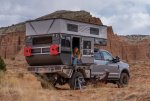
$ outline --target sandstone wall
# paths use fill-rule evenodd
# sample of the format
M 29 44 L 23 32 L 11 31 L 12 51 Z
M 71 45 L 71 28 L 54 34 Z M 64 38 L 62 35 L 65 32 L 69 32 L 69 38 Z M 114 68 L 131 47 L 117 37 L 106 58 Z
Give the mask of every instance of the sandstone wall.
M 61 11 L 57 11 L 47 15 L 37 18 L 36 20 L 39 20 L 43 19 L 41 20 L 45 19 L 58 18 L 63 18 L 75 20 L 89 23 L 93 23 L 98 25 L 102 25 L 102 23 L 100 19 L 92 16 L 90 13 L 82 10 L 83 11 L 74 11 L 60 10 Z
M 150 38 L 144 40 L 138 41 L 139 42 L 133 40 L 133 42 L 137 42 L 136 43 L 128 42 L 128 38 L 125 40 L 115 34 L 114 34 L 113 30 L 111 26 L 109 26 L 107 32 L 108 30 L 108 41 L 107 46 L 96 46 L 102 49 L 105 49 L 109 51 L 114 55 L 112 56 L 118 56 L 124 60 L 128 61 L 133 60 L 146 60 L 150 59 Z M 25 41 L 25 22 L 21 23 L 7 27 L 0 28 L 0 56 L 2 56 L 4 58 L 14 58 L 16 55 L 24 45 Z M 64 18 L 76 20 L 85 22 L 92 23 L 100 25 L 104 25 L 103 24 L 100 19 L 92 16 L 89 12 L 83 11 L 56 11 L 56 12 L 46 15 L 36 19 L 34 20 L 39 20 L 55 18 Z
M 25 22 L 24 22 L 14 25 L 6 27 L 4 27 L 0 28 L 0 56 L 2 56 L 4 58 L 14 58 L 21 48 L 23 48 L 23 46 L 25 42 Z M 85 22 L 91 23 L 99 25 L 102 25 L 102 23 L 100 19 L 92 16 L 89 12 L 83 11 L 67 11 L 63 10 L 61 11 L 57 11 L 53 13 L 40 17 L 34 20 L 41 20 L 55 18 L 63 18 L 75 20 Z
M 6 35 L 0 36 L 0 56 L 2 56 L 4 58 L 14 58 L 15 56 L 21 49 L 24 45 L 25 36 L 25 32 L 13 32 L 9 33 L 4 34 Z
M 109 51 L 114 55 L 112 56 L 118 56 L 124 60 L 128 61 L 133 60 L 146 60 L 150 59 L 150 44 L 149 40 L 146 40 L 137 44 L 130 44 L 125 41 L 120 39 L 118 36 L 113 33 L 112 27 L 108 27 L 108 41 L 107 46 L 96 46 L 102 49 L 105 49 Z M 4 58 L 14 58 L 16 54 L 20 51 L 21 48 L 23 48 L 25 41 L 24 43 L 25 37 L 25 33 L 24 31 L 22 32 L 16 32 L 6 33 L 5 35 L 1 36 L 0 37 L 0 56 L 2 56 Z
M 114 55 L 112 56 L 118 56 L 122 59 L 127 61 L 134 60 L 149 60 L 150 58 L 150 39 L 143 40 L 142 42 L 139 42 L 135 44 L 133 44 L 121 39 L 120 37 L 114 34 L 112 27 L 108 27 L 108 41 L 107 46 L 100 46 L 99 48 L 108 50 L 109 51 Z
M 127 61 L 134 60 L 146 60 L 150 59 L 150 41 L 148 39 L 143 41 L 136 44 L 130 44 L 127 42 L 123 40 L 118 36 L 114 34 L 112 27 L 108 27 L 108 41 L 107 46 L 96 46 L 102 49 L 105 49 L 109 51 L 114 55 L 112 56 L 118 56 L 122 59 Z M 13 58 L 17 55 L 21 48 L 23 48 L 25 41 L 25 31 L 17 31 L 19 32 L 15 32 L 5 33 L 5 35 L 1 35 L 0 38 L 0 56 L 2 56 L 4 58 Z
M 137 55 L 136 54 L 136 59 L 144 60 L 148 60 L 149 59 L 150 61 L 150 39 L 145 39 L 147 40 L 142 40 L 142 42 L 139 42 L 136 47 L 136 51 Z

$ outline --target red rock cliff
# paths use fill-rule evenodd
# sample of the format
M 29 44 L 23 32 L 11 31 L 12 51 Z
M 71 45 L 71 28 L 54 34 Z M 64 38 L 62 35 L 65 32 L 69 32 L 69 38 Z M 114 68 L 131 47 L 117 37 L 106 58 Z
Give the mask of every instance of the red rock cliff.
M 113 30 L 111 26 L 109 26 L 107 32 L 108 30 L 108 41 L 107 46 L 97 46 L 97 47 L 105 49 L 111 52 L 114 56 L 118 56 L 127 61 L 134 60 L 145 60 L 150 59 L 150 38 L 144 39 L 141 41 L 134 44 L 128 42 L 128 40 L 124 40 L 124 39 L 114 34 Z M 15 58 L 16 54 L 23 48 L 25 41 L 25 23 L 21 23 L 19 24 L 4 28 L 0 28 L 0 56 L 2 56 L 4 58 Z M 68 18 L 76 20 L 81 20 L 84 22 L 88 22 L 97 24 L 102 25 L 102 23 L 100 19 L 91 16 L 90 13 L 83 11 L 71 12 L 73 11 L 60 11 L 62 12 L 57 12 L 38 18 L 39 19 L 45 19 L 62 17 L 65 18 L 65 17 Z

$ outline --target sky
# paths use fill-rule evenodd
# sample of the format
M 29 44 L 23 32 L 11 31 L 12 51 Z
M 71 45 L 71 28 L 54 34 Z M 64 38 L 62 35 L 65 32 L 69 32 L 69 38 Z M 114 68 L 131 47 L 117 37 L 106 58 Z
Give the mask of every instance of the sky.
M 57 10 L 74 10 L 72 11 L 84 10 L 89 12 L 94 16 L 99 17 L 102 21 L 104 25 L 112 26 L 116 34 L 124 35 L 139 34 L 146 35 L 150 35 L 150 0 L 0 0 L 0 27 L 8 26 L 14 24 L 28 20 L 30 20 L 53 12 Z

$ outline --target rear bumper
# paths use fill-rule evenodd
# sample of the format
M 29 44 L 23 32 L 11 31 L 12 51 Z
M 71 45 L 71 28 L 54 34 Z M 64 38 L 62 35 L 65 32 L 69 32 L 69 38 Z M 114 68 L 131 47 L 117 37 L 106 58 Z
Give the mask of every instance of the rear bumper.
M 38 73 L 42 74 L 47 73 L 56 73 L 64 77 L 65 78 L 71 78 L 71 76 L 73 72 L 73 70 L 71 69 L 72 68 L 65 65 L 54 65 L 52 66 L 28 66 L 28 71 L 32 72 L 33 73 Z
M 46 54 L 43 54 L 39 55 L 35 55 L 28 57 L 26 57 L 26 60 L 29 65 L 33 66 L 37 66 L 40 65 L 38 66 L 47 65 L 62 65 L 62 63 L 61 59 L 59 55 L 55 56 L 53 56 Z

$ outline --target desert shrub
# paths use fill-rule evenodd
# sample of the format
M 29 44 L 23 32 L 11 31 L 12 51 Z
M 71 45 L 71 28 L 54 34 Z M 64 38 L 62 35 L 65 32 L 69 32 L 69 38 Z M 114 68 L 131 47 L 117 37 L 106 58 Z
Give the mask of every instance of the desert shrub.
M 4 76 L 4 72 L 2 71 L 0 71 L 0 87 L 1 89 L 1 84 L 3 81 Z
M 3 59 L 0 57 L 0 71 L 6 71 L 6 65 Z

